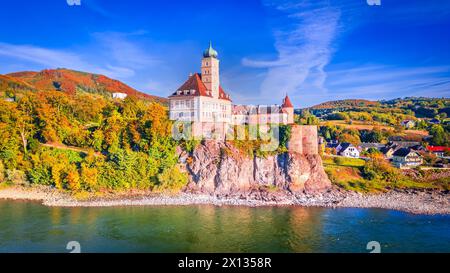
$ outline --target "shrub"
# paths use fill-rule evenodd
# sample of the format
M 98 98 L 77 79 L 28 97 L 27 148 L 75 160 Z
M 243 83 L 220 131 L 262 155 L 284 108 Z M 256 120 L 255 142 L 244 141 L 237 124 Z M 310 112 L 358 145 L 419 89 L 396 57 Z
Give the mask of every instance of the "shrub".
M 158 181 L 159 183 L 157 187 L 158 189 L 167 190 L 179 190 L 187 184 L 188 180 L 187 176 L 185 173 L 181 172 L 179 168 L 176 166 L 173 167 L 168 169 L 165 169 L 162 173 L 158 175 Z
M 399 170 L 394 167 L 387 161 L 381 158 L 372 158 L 371 160 L 367 161 L 363 168 L 362 172 L 364 177 L 370 180 L 374 180 L 377 178 L 381 179 L 387 182 L 394 182 L 402 177 L 402 175 Z
M 52 176 L 50 170 L 44 166 L 40 165 L 37 166 L 28 171 L 28 177 L 31 183 L 35 184 L 46 185 L 52 185 L 53 183 Z
M 333 160 L 336 165 L 343 165 L 345 161 L 346 160 L 342 157 L 334 157 L 334 158 Z
M 182 144 L 183 147 L 184 145 L 184 149 L 189 153 L 192 153 L 198 145 L 199 145 L 201 141 L 199 140 L 193 139 L 189 139 L 191 140 L 185 140 Z
M 15 170 L 7 170 L 6 173 L 6 181 L 9 183 L 16 185 L 28 185 L 28 181 L 27 180 L 24 172 L 19 170 Z
M 4 182 L 5 176 L 5 170 L 2 160 L 0 160 L 0 183 Z
M 98 170 L 95 168 L 90 168 L 87 164 L 83 164 L 81 168 L 81 175 L 80 180 L 81 178 L 81 183 L 83 186 L 85 190 L 94 190 L 98 189 Z
M 75 192 L 79 191 L 81 187 L 80 182 L 80 177 L 78 172 L 76 168 L 72 168 L 67 174 L 65 179 L 67 183 L 68 189 L 74 192 Z

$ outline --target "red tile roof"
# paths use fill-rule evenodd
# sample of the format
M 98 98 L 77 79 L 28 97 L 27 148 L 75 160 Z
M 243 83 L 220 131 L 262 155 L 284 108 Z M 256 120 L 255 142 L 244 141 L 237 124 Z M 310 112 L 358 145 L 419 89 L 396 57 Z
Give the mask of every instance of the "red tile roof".
M 450 151 L 450 147 L 440 146 L 428 146 L 427 149 L 428 151 L 433 152 L 439 152 Z
M 184 94 L 185 89 L 186 90 L 190 91 L 187 95 L 194 96 L 205 96 L 212 97 L 212 95 L 208 93 L 207 89 L 203 82 L 202 83 L 200 74 L 196 73 L 189 77 L 190 78 L 169 97 L 183 96 L 187 96 Z M 195 91 L 192 95 L 191 90 L 195 90 Z M 178 94 L 178 91 L 181 91 L 181 94 Z
M 219 99 L 221 99 L 231 101 L 231 99 L 229 95 L 225 92 L 221 86 L 219 86 Z
M 285 98 L 283 101 L 282 107 L 285 108 L 293 108 L 293 105 L 288 96 L 287 94 Z
M 212 97 L 212 94 L 209 92 L 201 79 L 201 74 L 197 73 L 195 73 L 181 86 L 170 96 L 169 97 L 195 96 L 201 96 Z M 221 99 L 231 101 L 230 96 L 225 92 L 221 86 L 219 86 L 219 99 Z M 188 91 L 186 95 L 185 91 Z M 196 90 L 192 92 L 191 90 Z M 179 95 L 179 91 L 181 91 L 180 93 Z

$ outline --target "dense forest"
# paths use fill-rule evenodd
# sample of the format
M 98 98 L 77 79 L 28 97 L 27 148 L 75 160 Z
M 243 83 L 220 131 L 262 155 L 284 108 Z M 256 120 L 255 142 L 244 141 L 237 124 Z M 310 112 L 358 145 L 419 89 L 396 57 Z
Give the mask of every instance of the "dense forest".
M 160 104 L 129 97 L 123 101 L 114 101 L 99 95 L 87 94 L 79 94 L 69 95 L 63 92 L 51 91 L 41 92 L 22 92 L 15 102 L 0 100 L 0 171 L 1 179 L 16 183 L 23 181 L 76 191 L 81 190 L 136 189 L 176 188 L 185 184 L 187 178 L 176 167 L 177 160 L 175 152 L 176 144 L 171 137 L 171 125 L 167 115 L 167 109 Z

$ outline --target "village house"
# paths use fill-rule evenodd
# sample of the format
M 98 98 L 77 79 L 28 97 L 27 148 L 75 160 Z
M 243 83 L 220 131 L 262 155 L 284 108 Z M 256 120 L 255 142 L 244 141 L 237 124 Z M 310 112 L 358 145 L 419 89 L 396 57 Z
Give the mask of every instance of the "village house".
M 113 99 L 117 99 L 124 100 L 126 98 L 127 98 L 128 95 L 125 93 L 112 93 L 112 97 Z
M 434 124 L 440 124 L 441 123 L 440 120 L 439 120 L 435 118 L 434 118 L 430 120 L 429 123 Z
M 372 148 L 373 148 L 379 151 L 384 147 L 385 147 L 385 145 L 381 143 L 361 143 L 359 146 L 360 151 L 367 151 Z
M 415 127 L 416 124 L 415 121 L 411 120 L 404 120 L 402 121 L 401 122 L 401 126 L 402 126 L 407 129 L 411 129 L 411 128 Z
M 341 143 L 336 147 L 336 151 L 338 155 L 346 157 L 359 158 L 360 154 L 359 151 L 353 144 L 349 143 Z
M 427 149 L 430 153 L 432 153 L 438 157 L 445 157 L 445 152 L 450 152 L 450 147 L 440 146 L 428 146 Z
M 401 148 L 394 152 L 392 159 L 392 161 L 393 165 L 399 168 L 411 168 L 419 166 L 423 163 L 423 161 L 422 157 L 419 153 L 408 148 Z
M 390 146 L 386 145 L 386 146 L 380 149 L 380 150 L 383 154 L 385 158 L 389 159 L 393 157 L 394 152 L 397 150 L 395 146 Z
M 387 146 L 381 148 L 380 151 L 384 154 L 385 158 L 391 159 L 396 151 L 403 148 L 408 148 L 415 151 L 424 151 L 424 147 L 422 146 L 420 142 L 406 141 L 392 141 L 385 145 Z
M 7 97 L 2 99 L 5 101 L 8 102 L 15 102 L 15 99 L 13 98 Z
M 224 136 L 232 125 L 265 124 L 294 124 L 294 108 L 288 96 L 285 97 L 281 106 L 275 105 L 262 106 L 260 105 L 233 105 L 230 95 L 224 91 L 220 83 L 220 74 L 218 54 L 210 44 L 208 49 L 203 52 L 203 57 L 201 63 L 201 73 L 197 73 L 189 75 L 188 79 L 173 93 L 169 97 L 170 120 L 188 122 L 192 122 L 192 132 L 193 136 L 202 136 L 209 137 L 214 134 Z
M 326 146 L 328 148 L 336 148 L 339 144 L 338 140 L 330 139 L 332 140 L 327 141 Z

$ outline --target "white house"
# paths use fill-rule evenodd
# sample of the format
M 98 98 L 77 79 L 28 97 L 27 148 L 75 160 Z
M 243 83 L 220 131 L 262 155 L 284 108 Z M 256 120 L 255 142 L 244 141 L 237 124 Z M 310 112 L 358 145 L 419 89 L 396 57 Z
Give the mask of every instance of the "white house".
M 350 143 L 341 143 L 336 147 L 336 151 L 338 155 L 346 157 L 359 158 L 360 154 L 358 149 Z
M 404 120 L 401 122 L 401 126 L 403 126 L 405 128 L 409 129 L 413 128 L 416 124 L 415 125 L 415 121 L 411 120 Z
M 114 99 L 121 99 L 121 100 L 125 99 L 128 95 L 124 93 L 112 93 L 113 100 Z
M 402 148 L 393 153 L 392 164 L 399 168 L 408 168 L 420 166 L 423 162 L 422 156 L 418 153 L 408 148 Z

